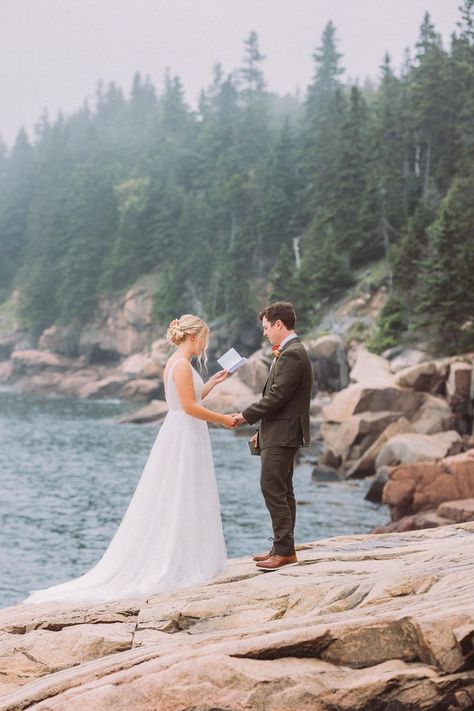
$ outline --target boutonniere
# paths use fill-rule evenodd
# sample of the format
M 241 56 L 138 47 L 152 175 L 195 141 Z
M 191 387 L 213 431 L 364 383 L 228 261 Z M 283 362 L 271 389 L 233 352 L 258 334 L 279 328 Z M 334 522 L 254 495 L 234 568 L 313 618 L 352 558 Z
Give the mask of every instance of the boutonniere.
M 274 345 L 272 348 L 272 353 L 274 358 L 276 358 L 280 356 L 281 350 L 280 345 Z

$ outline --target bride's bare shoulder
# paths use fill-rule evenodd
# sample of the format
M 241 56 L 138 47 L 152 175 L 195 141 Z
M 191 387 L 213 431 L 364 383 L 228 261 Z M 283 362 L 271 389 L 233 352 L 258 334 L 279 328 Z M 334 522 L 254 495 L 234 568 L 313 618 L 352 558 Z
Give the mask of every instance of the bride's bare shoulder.
M 187 374 L 192 372 L 192 366 L 190 362 L 185 358 L 172 356 L 168 360 L 165 366 L 163 374 L 165 381 L 172 369 L 174 374 L 177 378 L 186 377 Z

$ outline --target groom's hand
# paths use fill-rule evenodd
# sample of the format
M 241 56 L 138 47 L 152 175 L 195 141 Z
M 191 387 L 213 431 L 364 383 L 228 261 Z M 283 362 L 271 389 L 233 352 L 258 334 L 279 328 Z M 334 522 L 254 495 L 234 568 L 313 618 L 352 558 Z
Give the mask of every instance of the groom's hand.
M 233 413 L 232 416 L 234 419 L 235 425 L 236 427 L 247 423 L 245 419 L 242 415 L 242 413 Z

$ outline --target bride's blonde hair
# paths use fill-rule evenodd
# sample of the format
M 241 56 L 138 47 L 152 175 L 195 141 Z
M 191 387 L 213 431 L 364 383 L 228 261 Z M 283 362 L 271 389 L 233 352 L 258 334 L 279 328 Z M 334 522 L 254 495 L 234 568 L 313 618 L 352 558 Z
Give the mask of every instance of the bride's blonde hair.
M 205 367 L 207 363 L 207 349 L 209 333 L 209 327 L 200 317 L 190 314 L 185 314 L 170 322 L 167 331 L 167 339 L 170 345 L 179 346 L 185 339 L 187 335 L 193 335 L 205 338 L 205 344 L 203 352 L 198 358 L 199 365 Z

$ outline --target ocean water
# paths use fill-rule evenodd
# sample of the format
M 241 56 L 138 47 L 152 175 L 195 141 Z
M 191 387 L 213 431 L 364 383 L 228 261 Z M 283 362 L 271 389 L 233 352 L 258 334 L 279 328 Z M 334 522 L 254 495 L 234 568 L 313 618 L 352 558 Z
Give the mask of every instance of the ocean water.
M 112 400 L 86 401 L 28 395 L 5 391 L 0 393 L 0 608 L 19 601 L 32 589 L 45 587 L 82 574 L 100 558 L 126 510 L 158 430 L 158 425 L 119 425 L 116 418 L 134 409 L 136 405 Z M 252 554 L 267 549 L 271 531 L 270 520 L 259 489 L 259 458 L 249 454 L 245 437 L 228 430 L 210 428 L 228 556 L 233 557 Z M 375 526 L 385 523 L 389 518 L 387 508 L 364 501 L 368 481 L 317 483 L 312 479 L 310 462 L 304 460 L 295 470 L 294 483 L 298 503 L 296 541 L 301 542 L 343 534 L 368 532 Z

